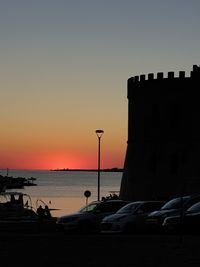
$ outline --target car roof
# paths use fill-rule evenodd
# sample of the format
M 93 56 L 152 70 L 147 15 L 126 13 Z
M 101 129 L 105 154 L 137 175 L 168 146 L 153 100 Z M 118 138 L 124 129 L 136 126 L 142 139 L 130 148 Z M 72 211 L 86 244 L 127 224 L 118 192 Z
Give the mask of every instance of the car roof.
M 130 204 L 133 203 L 143 204 L 150 203 L 158 203 L 162 204 L 166 203 L 166 201 L 162 201 L 152 200 L 147 201 L 149 200 L 142 200 L 140 201 L 133 201 L 129 202 Z
M 118 199 L 110 199 L 101 201 L 102 202 L 130 202 L 130 201 Z
M 164 204 L 163 205 L 167 202 L 163 201 L 157 201 L 151 200 L 153 201 L 149 201 L 143 200 L 145 201 L 134 201 L 127 203 L 130 204 L 155 204 L 153 203 L 162 204 L 160 205 Z
M 113 203 L 119 202 L 128 203 L 126 204 L 130 203 L 130 201 L 118 199 L 107 199 L 109 200 L 105 199 L 107 200 L 97 201 L 93 201 L 89 203 L 88 202 L 88 206 L 90 204 L 97 204 L 106 203 L 110 203 L 111 201 L 111 203 L 115 202 Z

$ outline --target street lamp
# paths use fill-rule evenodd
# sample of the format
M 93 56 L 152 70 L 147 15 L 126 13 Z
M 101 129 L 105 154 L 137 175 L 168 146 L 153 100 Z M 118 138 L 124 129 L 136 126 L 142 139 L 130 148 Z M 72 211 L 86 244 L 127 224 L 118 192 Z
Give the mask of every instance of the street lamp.
M 96 130 L 96 134 L 98 138 L 98 185 L 97 190 L 98 188 L 97 195 L 97 199 L 99 202 L 100 198 L 100 144 L 101 138 L 104 132 L 103 130 Z

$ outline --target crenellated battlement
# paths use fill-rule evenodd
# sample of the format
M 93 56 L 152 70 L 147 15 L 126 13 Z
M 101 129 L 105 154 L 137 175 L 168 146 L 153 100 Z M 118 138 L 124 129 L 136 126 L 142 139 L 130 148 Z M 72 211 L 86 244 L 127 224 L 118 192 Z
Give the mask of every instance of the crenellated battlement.
M 144 74 L 128 79 L 128 96 L 128 133 L 127 148 L 120 191 L 120 198 L 133 201 L 140 199 L 148 200 L 151 199 L 168 199 L 176 196 L 190 194 L 195 194 L 200 192 L 200 170 L 199 166 L 200 158 L 200 129 L 199 125 L 200 111 L 200 100 L 199 96 L 200 78 L 200 66 L 194 65 L 189 75 L 180 70 L 177 76 L 171 71 L 165 74 L 163 72 Z
M 190 77 L 186 77 L 185 72 L 186 71 L 179 71 L 179 75 L 177 76 L 175 76 L 175 72 L 171 72 L 173 71 L 167 73 L 167 77 L 165 77 L 163 72 L 158 72 L 155 76 L 154 73 L 150 73 L 146 75 L 144 74 L 132 77 L 129 79 L 132 83 L 136 83 L 148 81 L 159 80 L 157 81 L 164 80 L 166 81 L 167 79 L 169 80 L 176 79 L 193 78 L 199 76 L 200 76 L 200 66 L 194 65 L 193 64 L 193 69 L 190 74 Z

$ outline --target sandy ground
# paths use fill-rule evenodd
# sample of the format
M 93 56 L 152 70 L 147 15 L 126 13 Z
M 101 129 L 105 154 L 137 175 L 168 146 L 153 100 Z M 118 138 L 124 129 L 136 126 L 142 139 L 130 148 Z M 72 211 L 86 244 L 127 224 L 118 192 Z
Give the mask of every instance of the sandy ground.
M 97 234 L 83 235 L 73 234 L 51 233 L 36 234 L 0 233 L 0 260 L 1 266 L 77 266 L 75 267 L 83 266 L 124 267 L 128 266 L 139 267 L 137 266 L 146 267 L 178 266 L 185 267 L 200 266 L 200 236 L 184 236 L 181 240 L 180 236 L 142 235 L 107 235 Z

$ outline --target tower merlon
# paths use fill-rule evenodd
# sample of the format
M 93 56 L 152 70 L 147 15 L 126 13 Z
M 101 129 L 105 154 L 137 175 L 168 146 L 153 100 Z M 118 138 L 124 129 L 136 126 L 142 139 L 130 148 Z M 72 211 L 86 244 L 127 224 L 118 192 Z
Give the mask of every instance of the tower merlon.
M 173 79 L 174 77 L 174 72 L 168 72 L 168 77 L 169 79 Z
M 163 72 L 158 72 L 157 75 L 157 79 L 160 79 L 158 80 L 163 79 L 164 75 L 163 76 Z
M 199 166 L 200 158 L 200 128 L 198 123 L 200 116 L 199 94 L 200 74 L 200 65 L 193 65 L 189 73 L 184 71 L 170 71 L 165 74 L 161 72 L 137 75 L 129 78 L 127 82 L 128 104 L 128 140 L 123 174 L 120 189 L 120 198 L 131 201 L 144 200 L 166 199 L 185 194 L 195 194 L 200 192 L 200 170 Z
M 171 71 L 167 73 L 167 77 L 165 76 L 164 78 L 164 73 L 162 72 L 158 72 L 156 76 L 157 77 L 154 77 L 154 73 L 150 73 L 146 75 L 144 74 L 134 76 L 128 79 L 130 83 L 136 83 L 148 81 L 165 80 L 170 79 L 168 80 L 177 79 L 192 78 L 196 77 L 200 75 L 200 66 L 194 65 L 193 64 L 193 69 L 190 73 L 190 76 L 188 77 L 186 77 L 185 71 L 179 71 L 178 75 L 176 76 L 175 77 L 175 72 Z

